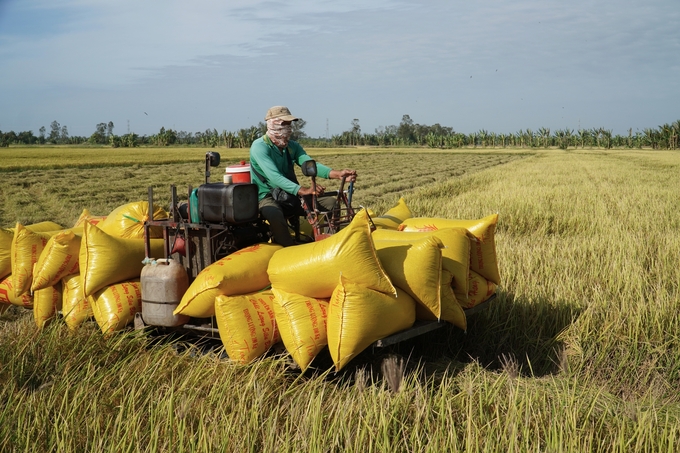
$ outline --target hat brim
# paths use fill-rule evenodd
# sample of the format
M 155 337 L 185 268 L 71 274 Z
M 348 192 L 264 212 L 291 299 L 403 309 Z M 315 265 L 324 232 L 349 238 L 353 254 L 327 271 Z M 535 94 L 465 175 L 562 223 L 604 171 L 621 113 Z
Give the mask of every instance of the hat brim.
M 266 118 L 266 120 L 273 119 L 280 119 L 284 121 L 297 121 L 300 119 L 292 115 L 284 115 L 282 116 L 275 116 L 268 118 Z

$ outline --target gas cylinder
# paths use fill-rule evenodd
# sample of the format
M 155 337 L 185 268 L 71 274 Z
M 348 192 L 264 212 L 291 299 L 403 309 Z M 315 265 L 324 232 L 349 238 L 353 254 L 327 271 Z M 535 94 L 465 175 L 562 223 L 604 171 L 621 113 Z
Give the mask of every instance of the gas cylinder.
M 179 304 L 189 286 L 187 273 L 184 267 L 177 261 L 170 258 L 168 259 L 149 260 L 142 269 L 140 277 L 142 302 L 142 317 L 145 324 L 156 326 L 171 327 L 179 326 L 188 322 L 189 317 L 184 315 L 173 315 L 173 311 Z

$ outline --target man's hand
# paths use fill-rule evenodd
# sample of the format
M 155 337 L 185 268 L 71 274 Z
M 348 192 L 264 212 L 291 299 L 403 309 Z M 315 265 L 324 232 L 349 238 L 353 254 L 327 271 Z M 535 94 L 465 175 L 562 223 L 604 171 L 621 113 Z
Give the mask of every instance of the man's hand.
M 314 193 L 312 189 L 313 188 L 300 187 L 297 194 L 300 196 L 311 195 Z M 316 195 L 319 196 L 323 194 L 326 188 L 318 184 L 316 186 Z
M 331 179 L 341 179 L 345 177 L 347 181 L 353 182 L 356 181 L 357 175 L 356 171 L 351 169 L 345 169 L 341 170 L 331 170 L 329 177 Z

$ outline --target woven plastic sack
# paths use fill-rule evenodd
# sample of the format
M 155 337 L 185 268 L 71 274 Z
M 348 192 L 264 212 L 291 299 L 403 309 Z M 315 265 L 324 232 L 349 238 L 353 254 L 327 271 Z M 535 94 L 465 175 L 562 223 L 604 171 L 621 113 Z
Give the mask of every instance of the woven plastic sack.
M 395 241 L 402 241 L 406 243 L 411 243 L 416 240 L 432 236 L 436 237 L 443 243 L 442 256 L 442 268 L 448 271 L 452 278 L 451 285 L 456 297 L 464 305 L 467 299 L 470 265 L 471 242 L 478 240 L 464 228 L 447 228 L 433 231 L 415 232 L 409 232 L 385 230 L 377 230 L 372 233 L 374 241 L 388 240 Z
M 412 326 L 415 321 L 415 300 L 405 292 L 397 288 L 397 296 L 376 291 L 351 282 L 340 276 L 340 282 L 334 291 L 330 300 L 327 332 L 329 350 L 337 372 L 341 369 L 352 359 L 374 342 Z
M 220 295 L 236 295 L 247 294 L 262 290 L 270 285 L 267 267 L 273 255 L 282 248 L 280 245 L 263 243 L 244 248 L 223 258 L 203 269 L 196 277 L 187 290 L 173 314 L 181 314 L 201 318 L 210 317 L 215 314 L 215 298 Z
M 62 289 L 61 282 L 58 282 L 57 284 L 34 292 L 33 311 L 35 323 L 39 329 L 43 328 L 56 318 L 58 312 L 62 307 Z
M 76 222 L 73 226 L 73 228 L 83 227 L 84 222 L 88 222 L 92 224 L 97 225 L 101 222 L 107 218 L 107 216 L 96 216 L 92 215 L 88 209 L 84 209 Z
M 14 236 L 14 231 L 11 229 L 6 229 L 2 228 L 4 229 L 0 229 L 0 280 L 11 274 L 11 246 L 12 240 Z
M 402 231 L 432 231 L 447 228 L 452 228 L 461 227 L 466 229 L 476 237 L 480 241 L 472 243 L 470 268 L 481 275 L 495 283 L 500 285 L 500 276 L 498 267 L 495 243 L 495 230 L 498 220 L 498 214 L 494 214 L 478 220 L 457 220 L 433 218 L 414 218 L 408 219 L 401 224 L 399 228 Z
M 406 204 L 404 199 L 400 198 L 397 204 L 382 215 L 377 217 L 373 217 L 372 219 L 377 228 L 382 228 L 386 229 L 397 230 L 400 224 L 413 216 L 413 214 Z
M 467 322 L 465 313 L 459 302 L 455 296 L 451 287 L 452 275 L 446 270 L 442 268 L 441 276 L 442 280 L 441 289 L 441 297 L 442 301 L 440 315 L 436 316 L 429 308 L 421 304 L 416 304 L 416 319 L 423 321 L 446 321 L 466 331 L 467 326 Z
M 34 267 L 31 289 L 34 292 L 57 284 L 62 278 L 68 275 L 79 272 L 79 255 L 83 231 L 81 227 L 61 231 L 49 238 Z
M 85 222 L 79 255 L 79 268 L 82 281 L 83 296 L 87 297 L 105 287 L 121 282 L 129 281 L 139 278 L 144 265 L 143 261 L 146 255 L 144 239 L 134 239 L 111 236 L 96 226 Z M 160 239 L 150 239 L 151 256 L 164 256 L 164 241 Z
M 149 220 L 149 216 L 148 201 L 139 201 L 126 204 L 118 207 L 108 214 L 97 226 L 109 235 L 122 238 L 133 238 L 138 239 L 144 237 L 144 222 Z M 169 216 L 165 210 L 157 206 L 153 206 L 153 220 L 167 219 Z M 149 230 L 149 236 L 153 238 L 163 238 L 163 231 L 161 227 L 151 227 Z
M 271 290 L 266 290 L 244 295 L 233 296 L 221 295 L 215 299 L 215 315 L 221 340 L 230 359 L 241 364 L 247 364 L 264 354 L 272 346 L 280 341 L 280 336 L 277 328 L 273 306 L 274 295 Z
M 15 295 L 11 274 L 3 279 L 0 279 L 0 303 L 21 306 L 25 308 L 32 308 L 33 304 L 33 296 L 28 292 L 26 292 L 17 297 Z
M 442 252 L 443 244 L 436 237 L 428 237 L 409 243 L 405 243 L 401 241 L 374 241 L 380 262 L 394 285 L 400 289 L 406 292 L 418 302 L 426 306 L 439 318 L 441 311 L 441 284 Z
M 88 297 L 88 301 L 92 309 L 94 317 L 103 334 L 107 334 L 124 329 L 125 327 L 133 322 L 135 314 L 141 311 L 142 307 L 141 292 L 141 285 L 138 279 L 133 281 L 120 283 L 112 285 L 98 291 L 93 295 Z
M 329 298 L 337 285 L 338 278 L 341 274 L 350 281 L 381 292 L 396 294 L 395 289 L 381 265 L 376 253 L 370 234 L 370 228 L 366 212 L 361 210 L 347 227 L 330 237 L 321 241 L 281 249 L 274 254 L 269 264 L 268 272 L 272 286 L 284 291 L 316 298 Z
M 490 281 L 473 271 L 470 271 L 470 278 L 468 305 L 464 308 L 471 308 L 485 301 L 495 293 L 497 286 L 496 284 Z
M 327 344 L 327 322 L 329 299 L 318 299 L 291 293 L 271 288 L 275 297 L 273 306 L 277 325 L 280 335 L 286 349 L 300 368 L 304 372 L 317 355 Z
M 15 228 L 2 228 L 0 231 L 0 279 L 1 279 L 11 274 L 11 244 L 14 238 Z M 56 231 L 62 229 L 61 226 L 53 222 L 41 222 L 39 223 L 24 226 L 27 230 L 35 232 L 52 231 Z
M 30 290 L 32 284 L 33 274 L 33 268 L 50 237 L 58 233 L 58 231 L 46 232 L 35 232 L 26 228 L 17 222 L 15 229 L 11 247 L 12 282 L 16 297 Z
M 32 224 L 22 225 L 26 228 L 34 232 L 41 232 L 56 231 L 64 229 L 64 227 L 55 222 L 49 221 L 45 221 Z
M 79 274 L 73 274 L 62 278 L 62 312 L 64 320 L 70 330 L 75 330 L 84 322 L 94 316 L 92 308 L 88 300 L 82 293 L 81 279 Z

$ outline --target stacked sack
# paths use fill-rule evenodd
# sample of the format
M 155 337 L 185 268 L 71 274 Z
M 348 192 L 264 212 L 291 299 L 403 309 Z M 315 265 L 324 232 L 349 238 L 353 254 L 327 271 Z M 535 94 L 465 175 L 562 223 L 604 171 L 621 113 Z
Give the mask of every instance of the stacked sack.
M 323 348 L 327 346 L 337 371 L 377 340 L 411 327 L 416 320 L 444 320 L 466 330 L 465 308 L 475 305 L 490 296 L 496 286 L 471 270 L 472 258 L 478 259 L 475 269 L 486 270 L 492 266 L 487 248 L 493 245 L 493 230 L 497 216 L 474 222 L 426 219 L 422 227 L 402 200 L 383 216 L 370 218 L 366 210 L 360 211 L 346 228 L 322 241 L 285 248 L 272 244 L 258 244 L 238 251 L 205 268 L 196 278 L 184 295 L 174 314 L 201 318 L 216 317 L 220 337 L 231 360 L 245 364 L 260 357 L 280 340 L 303 372 Z M 455 223 L 437 227 L 438 221 Z M 483 239 L 484 243 L 480 259 L 478 250 Z M 479 289 L 484 285 L 487 289 L 481 297 Z
M 24 226 L 18 222 L 14 228 L 0 229 L 0 304 L 10 304 L 32 308 L 34 301 L 33 295 L 29 293 L 31 276 L 33 271 L 33 265 L 50 237 L 63 227 L 53 222 L 43 222 Z
M 397 205 L 382 216 L 373 218 L 377 230 L 372 234 L 378 248 L 386 247 L 385 241 L 395 241 L 410 242 L 432 236 L 440 238 L 445 246 L 442 250 L 443 256 L 444 280 L 449 279 L 457 302 L 462 308 L 471 308 L 483 302 L 493 295 L 500 280 L 495 244 L 495 231 L 499 216 L 495 214 L 476 220 L 456 220 L 441 218 L 430 218 L 414 217 L 402 198 Z
M 267 269 L 270 259 L 282 246 L 262 243 L 244 248 L 225 257 L 206 267 L 198 274 L 185 293 L 173 314 L 201 318 L 216 317 L 220 337 L 227 353 L 232 360 L 245 364 L 264 354 L 270 347 L 280 341 L 272 307 L 273 293 L 267 289 L 270 285 Z
M 7 302 L 33 309 L 36 324 L 41 328 L 52 320 L 60 309 L 68 327 L 75 330 L 83 321 L 94 317 L 104 333 L 120 329 L 129 323 L 141 308 L 139 278 L 145 257 L 144 222 L 148 217 L 148 202 L 135 202 L 118 207 L 107 216 L 93 216 L 86 208 L 72 228 L 66 229 L 51 222 L 25 226 L 19 224 L 12 230 L 0 230 L 0 275 L 5 279 L 0 282 L 0 302 Z M 163 242 L 160 231 L 152 231 L 151 247 L 154 254 L 163 254 Z M 168 215 L 164 210 L 154 207 L 153 219 L 167 219 Z M 9 250 L 10 272 L 6 267 L 6 243 L 10 233 L 12 238 Z
M 337 370 L 345 366 L 348 362 L 376 340 L 410 327 L 415 322 L 416 302 L 408 293 L 394 286 L 380 261 L 371 236 L 371 226 L 366 211 L 362 209 L 345 229 L 322 241 L 281 249 L 274 254 L 269 264 L 268 271 L 272 287 L 275 317 L 285 346 L 299 366 L 304 370 L 326 343 Z
M 232 360 L 246 364 L 259 357 L 280 341 L 303 371 L 326 345 L 338 371 L 373 342 L 412 326 L 416 320 L 444 320 L 466 330 L 465 310 L 489 299 L 500 282 L 494 240 L 497 214 L 477 220 L 458 220 L 415 217 L 402 199 L 382 216 L 370 216 L 366 210 L 359 211 L 348 227 L 322 241 L 285 248 L 274 244 L 257 244 L 237 251 L 203 269 L 181 297 L 173 315 L 198 318 L 215 318 L 225 350 Z M 0 302 L 32 307 L 37 326 L 43 327 L 61 310 L 68 327 L 74 329 L 93 316 L 104 334 L 126 327 L 141 309 L 140 277 L 145 260 L 144 222 L 148 216 L 148 202 L 137 202 L 118 207 L 107 216 L 94 217 L 86 209 L 73 227 L 66 229 L 51 222 L 0 230 Z M 151 228 L 151 256 L 164 256 L 163 231 Z M 154 207 L 153 219 L 167 218 L 167 212 Z
M 74 314 L 80 314 L 76 319 L 82 319 L 89 315 L 93 316 L 103 333 L 107 334 L 123 328 L 132 322 L 136 313 L 141 311 L 141 288 L 139 280 L 146 255 L 144 233 L 144 222 L 149 219 L 149 203 L 144 201 L 125 204 L 115 209 L 96 225 L 85 221 L 79 255 L 80 293 L 84 299 L 72 308 Z M 164 256 L 164 242 L 161 228 L 151 228 L 149 242 L 151 256 Z M 168 218 L 168 213 L 159 207 L 153 206 L 152 217 L 156 220 Z

